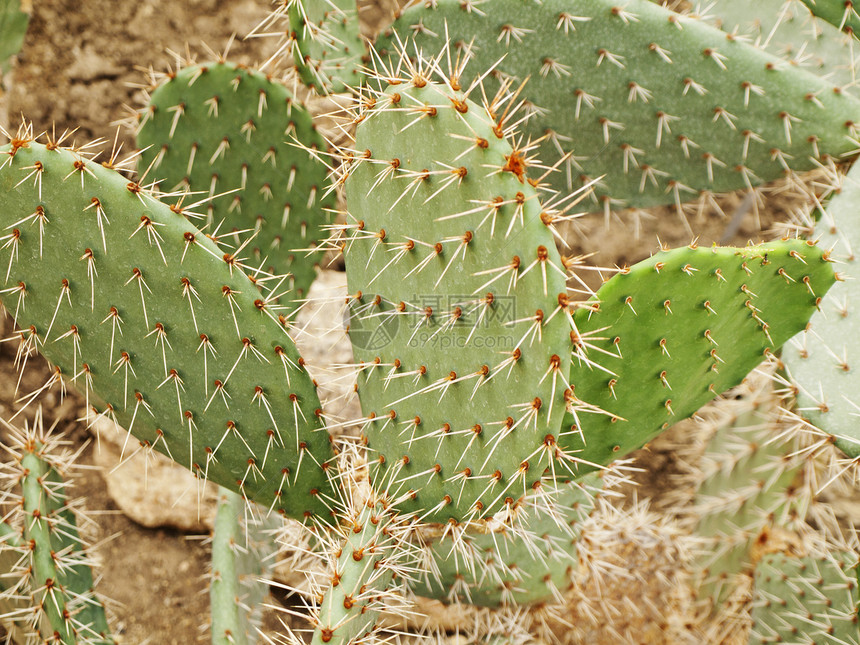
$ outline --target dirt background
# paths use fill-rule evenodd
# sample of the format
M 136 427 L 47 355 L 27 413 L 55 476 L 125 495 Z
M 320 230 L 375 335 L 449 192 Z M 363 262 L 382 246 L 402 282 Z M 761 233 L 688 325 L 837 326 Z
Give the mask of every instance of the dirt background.
M 176 61 L 167 49 L 197 54 L 202 61 L 209 57 L 203 43 L 220 52 L 231 34 L 244 35 L 265 16 L 269 8 L 267 0 L 139 0 L 131 3 L 112 0 L 41 0 L 35 2 L 30 28 L 6 98 L 13 126 L 20 115 L 33 123 L 35 131 L 78 129 L 74 137 L 79 143 L 100 138 L 113 140 L 117 126 L 140 102 L 145 69 L 165 70 Z M 102 474 L 94 468 L 80 471 L 75 483 L 75 494 L 82 496 L 91 517 L 96 520 L 95 537 L 101 544 L 98 551 L 103 563 L 98 589 L 111 600 L 115 633 L 125 643 L 209 643 L 205 629 L 208 613 L 205 576 L 208 556 L 200 535 L 187 535 L 171 529 L 145 529 L 123 516 L 107 492 Z M 631 263 L 658 249 L 658 241 L 674 246 L 691 241 L 673 212 L 643 220 L 641 239 L 634 240 L 632 218 L 606 232 L 601 217 L 584 222 L 569 235 L 573 251 L 601 248 L 594 261 L 606 265 Z M 743 208 L 743 196 L 731 196 L 721 202 L 729 217 L 708 213 L 690 220 L 702 243 L 722 240 L 734 225 L 738 230 L 729 240 L 742 245 L 763 236 L 759 233 L 797 205 L 785 197 L 769 202 L 768 215 L 757 219 L 754 208 Z M 56 393 L 49 393 L 43 402 L 47 418 L 79 444 L 92 440 L 76 417 L 85 404 L 72 392 L 61 403 Z M 14 410 L 14 348 L 7 342 L 0 349 L 0 415 L 8 418 Z M 237 40 L 231 50 L 230 59 L 249 64 L 266 57 L 274 45 L 270 39 Z M 652 468 L 643 477 L 644 483 L 665 481 L 665 474 L 672 469 L 671 457 L 661 453 L 645 457 L 644 463 Z M 387 21 L 393 1 L 380 8 L 374 6 L 362 12 L 369 31 Z M 29 370 L 20 391 L 27 392 L 40 386 L 50 374 L 41 367 Z M 93 465 L 93 442 L 83 450 L 82 464 Z M 127 151 L 134 147 L 128 130 L 119 130 Z

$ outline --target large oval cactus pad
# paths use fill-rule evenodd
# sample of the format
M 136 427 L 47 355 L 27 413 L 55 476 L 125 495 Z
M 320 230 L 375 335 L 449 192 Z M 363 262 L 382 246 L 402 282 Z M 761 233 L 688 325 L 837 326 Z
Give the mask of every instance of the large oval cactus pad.
M 4 304 L 16 317 L 25 346 L 39 349 L 56 367 L 56 374 L 71 382 L 145 444 L 164 452 L 196 473 L 294 517 L 303 518 L 306 512 L 329 516 L 324 496 L 333 494 L 323 466 L 332 451 L 317 414 L 320 403 L 296 349 L 263 292 L 215 245 L 174 208 L 163 204 L 118 173 L 70 151 L 21 139 L 1 149 L 0 184 Z

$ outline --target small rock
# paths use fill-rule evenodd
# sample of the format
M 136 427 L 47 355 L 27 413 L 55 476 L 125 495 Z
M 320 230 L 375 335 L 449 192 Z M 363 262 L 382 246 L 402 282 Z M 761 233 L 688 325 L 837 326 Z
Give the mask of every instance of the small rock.
M 91 425 L 98 442 L 94 454 L 96 465 L 100 466 L 107 485 L 108 493 L 123 513 L 134 521 L 149 528 L 168 527 L 187 532 L 209 532 L 213 526 L 217 500 L 217 487 L 210 482 L 201 482 L 186 469 L 160 453 L 140 448 L 139 441 L 109 419 L 101 418 Z
M 79 81 L 91 81 L 97 79 L 114 78 L 123 73 L 123 69 L 100 54 L 92 46 L 86 46 L 81 49 L 74 50 L 74 62 L 66 69 L 66 74 L 69 79 Z

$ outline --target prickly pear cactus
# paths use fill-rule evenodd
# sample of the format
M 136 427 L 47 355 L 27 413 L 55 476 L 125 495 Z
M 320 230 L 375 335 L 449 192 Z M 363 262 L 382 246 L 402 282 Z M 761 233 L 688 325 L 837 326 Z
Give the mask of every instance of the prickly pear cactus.
M 784 348 L 783 361 L 797 388 L 797 411 L 822 432 L 830 436 L 838 448 L 852 458 L 860 456 L 860 430 L 856 417 L 858 402 L 858 377 L 854 367 L 860 358 L 855 330 L 857 323 L 852 307 L 860 298 L 859 275 L 855 251 L 860 243 L 860 229 L 856 221 L 856 206 L 860 199 L 860 167 L 855 164 L 844 178 L 841 190 L 820 214 L 813 235 L 823 248 L 832 248 L 839 272 L 844 279 L 824 296 L 820 312 L 813 316 L 806 331 L 795 338 Z
M 159 180 L 162 190 L 189 190 L 199 194 L 189 196 L 186 201 L 200 203 L 199 210 L 206 210 L 209 228 L 241 250 L 236 252 L 249 265 L 274 274 L 290 274 L 283 288 L 285 302 L 303 299 L 316 275 L 315 266 L 321 259 L 321 253 L 312 250 L 327 234 L 323 230 L 335 205 L 335 196 L 324 194 L 327 167 L 310 152 L 326 150 L 325 140 L 317 132 L 311 116 L 283 85 L 254 70 L 221 62 L 185 67 L 153 90 L 149 106 L 142 113 L 137 138 L 141 153 L 140 168 L 147 170 L 147 180 Z
M 432 82 L 418 70 L 374 97 L 360 115 L 355 147 L 360 153 L 344 171 L 350 218 L 344 248 L 349 289 L 350 335 L 358 368 L 358 391 L 364 414 L 363 433 L 372 452 L 375 486 L 390 493 L 404 511 L 421 511 L 428 522 L 486 517 L 518 499 L 542 474 L 554 454 L 551 440 L 564 414 L 566 379 L 570 366 L 567 274 L 542 213 L 537 193 L 526 179 L 524 151 L 512 148 L 497 128 L 492 113 L 449 85 Z
M 379 49 L 392 51 L 395 34 L 403 40 L 414 37 L 417 47 L 434 56 L 448 39 L 460 59 L 473 58 L 461 80 L 464 87 L 494 64 L 497 79 L 511 79 L 515 85 L 528 79 L 519 97 L 533 116 L 522 125 L 525 135 L 541 142 L 538 154 L 546 164 L 560 163 L 559 171 L 547 177 L 553 188 L 566 192 L 597 178 L 595 211 L 693 200 L 703 193 L 732 190 L 779 178 L 788 170 L 812 169 L 823 155 L 840 155 L 852 151 L 860 102 L 812 74 L 769 55 L 698 20 L 687 18 L 645 0 L 549 0 L 526 7 L 518 0 L 497 0 L 481 3 L 441 0 L 412 6 L 393 24 L 391 36 L 376 43 Z M 492 93 L 495 84 L 489 76 L 485 82 Z
M 20 637 L 19 643 L 35 643 L 35 631 L 41 634 L 40 642 L 54 642 L 66 645 L 113 645 L 103 605 L 95 592 L 91 558 L 79 532 L 73 504 L 61 473 L 71 462 L 61 439 L 44 432 L 41 421 L 41 413 L 37 413 L 35 424 L 22 430 L 10 427 L 5 447 L 16 459 L 4 467 L 4 478 L 9 486 L 4 495 L 16 502 L 14 511 L 4 516 L 11 524 L 4 523 L 0 532 L 4 534 L 0 551 L 0 557 L 5 563 L 12 558 L 11 566 L 3 571 L 3 582 L 0 602 L 14 611 L 1 617 L 7 633 Z
M 275 555 L 274 541 L 268 532 L 277 529 L 273 522 L 257 516 L 262 509 L 252 506 L 247 509 L 241 495 L 220 487 L 219 497 L 212 540 L 211 576 L 209 593 L 210 602 L 212 645 L 252 645 L 257 642 L 262 604 L 268 592 L 268 586 L 265 581 L 271 576 Z
M 674 423 L 689 416 L 714 397 L 740 382 L 768 353 L 775 351 L 804 325 L 835 278 L 825 253 L 818 247 L 799 239 L 742 248 L 688 248 L 659 253 L 612 278 L 598 292 L 599 307 L 581 309 L 575 316 L 574 358 L 570 379 L 573 389 L 558 444 L 573 454 L 585 468 L 606 463 L 641 446 Z
M 22 352 L 38 349 L 57 367 L 41 391 L 66 379 L 80 389 L 91 404 L 135 434 L 148 447 L 164 452 L 196 473 L 294 517 L 303 518 L 306 513 L 328 517 L 329 481 L 324 468 L 332 452 L 318 415 L 320 405 L 313 384 L 270 299 L 238 268 L 235 256 L 224 252 L 183 217 L 181 207 L 165 205 L 118 173 L 49 140 L 47 146 L 22 136 L 0 150 L 0 184 L 4 304 L 16 316 Z
M 786 535 L 786 531 L 796 530 L 805 517 L 810 495 L 808 489 L 794 484 L 800 481 L 802 460 L 794 455 L 796 446 L 778 439 L 778 430 L 772 415 L 775 399 L 771 396 L 755 393 L 739 400 L 724 402 L 722 418 L 708 420 L 712 435 L 709 439 L 699 470 L 700 482 L 690 514 L 697 519 L 696 534 L 703 539 L 696 567 L 699 577 L 696 585 L 698 598 L 711 600 L 715 610 L 734 592 L 737 575 L 752 572 L 754 561 L 761 556 L 760 549 Z

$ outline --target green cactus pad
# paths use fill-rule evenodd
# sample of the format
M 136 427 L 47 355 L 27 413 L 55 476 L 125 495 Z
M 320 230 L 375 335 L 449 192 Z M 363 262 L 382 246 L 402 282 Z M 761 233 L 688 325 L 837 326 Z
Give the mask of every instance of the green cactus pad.
M 317 133 L 310 114 L 294 99 L 287 88 L 258 72 L 225 62 L 185 67 L 152 92 L 150 104 L 144 111 L 136 139 L 142 149 L 140 167 L 148 170 L 147 180 L 158 180 L 163 190 L 188 190 L 203 194 L 188 197 L 187 204 L 211 197 L 199 209 L 206 209 L 209 228 L 238 247 L 253 235 L 241 253 L 246 263 L 276 274 L 291 274 L 281 290 L 290 290 L 283 300 L 304 299 L 316 274 L 314 266 L 321 258 L 320 252 L 309 252 L 326 234 L 321 229 L 329 220 L 328 212 L 336 207 L 334 195 L 323 196 L 327 167 L 295 142 L 309 149 L 326 150 L 324 138 Z M 232 239 L 233 231 L 244 231 Z
M 729 409 L 722 421 L 712 422 L 714 427 L 699 469 L 702 477 L 691 511 L 692 516 L 700 518 L 695 533 L 704 539 L 695 563 L 699 580 L 696 586 L 698 598 L 711 598 L 714 608 L 719 607 L 734 590 L 734 576 L 752 570 L 754 544 L 766 540 L 769 527 L 795 528 L 790 525 L 805 514 L 804 500 L 792 485 L 801 470 L 801 459 L 788 456 L 793 449 L 774 439 L 772 420 L 760 407 L 761 401 L 748 398 L 724 403 Z
M 826 556 L 793 557 L 782 553 L 767 554 L 756 567 L 752 617 L 753 625 L 749 641 L 750 645 L 763 645 L 783 643 L 817 643 L 839 645 L 857 645 L 860 641 L 860 629 L 858 625 L 858 610 L 860 606 L 860 589 L 858 585 L 858 554 L 838 551 Z
M 582 523 L 593 510 L 595 493 L 602 487 L 601 479 L 593 473 L 572 484 L 547 485 L 526 497 L 523 509 L 526 518 L 515 527 L 505 527 L 501 531 L 485 534 L 448 535 L 424 546 L 429 563 L 428 570 L 410 588 L 416 595 L 434 598 L 448 602 L 458 601 L 480 606 L 524 605 L 556 599 L 569 587 L 579 562 L 576 546 Z
M 111 634 L 103 605 L 96 595 L 93 572 L 87 561 L 66 563 L 61 569 L 59 578 L 73 603 L 79 639 L 98 645 L 113 645 L 115 642 Z M 54 531 L 52 547 L 55 552 L 78 553 L 82 552 L 83 542 L 77 527 L 77 520 L 74 513 L 68 505 L 69 499 L 65 491 L 65 484 L 61 475 L 56 468 L 50 467 L 42 478 L 46 488 L 53 493 L 46 498 L 46 507 L 57 522 Z
M 368 502 L 365 507 L 358 509 L 340 528 L 340 532 L 332 535 L 339 537 L 329 584 L 319 604 L 311 645 L 349 645 L 359 642 L 376 630 L 380 610 L 385 606 L 383 601 L 394 576 L 394 569 L 390 564 L 411 552 L 398 533 L 392 530 L 391 515 L 385 511 L 381 503 Z
M 205 477 L 298 519 L 307 513 L 329 515 L 325 498 L 333 494 L 323 466 L 332 453 L 327 435 L 320 427 L 318 398 L 295 347 L 277 317 L 278 312 L 233 260 L 181 215 L 181 208 L 163 204 L 118 173 L 52 143 L 46 146 L 27 139 L 18 139 L 1 149 L 0 186 L 4 303 L 15 316 L 24 348 L 37 348 L 56 366 L 52 382 L 62 377 L 85 393 L 89 401 L 138 437 L 146 446 L 156 448 Z
M 447 36 L 455 48 L 470 45 L 474 58 L 459 81 L 464 87 L 497 62 L 496 75 L 527 82 L 520 96 L 532 117 L 522 127 L 532 139 L 544 138 L 537 153 L 545 164 L 554 164 L 563 150 L 573 154 L 548 180 L 553 188 L 566 193 L 597 177 L 595 209 L 650 206 L 696 199 L 701 193 L 734 190 L 782 177 L 786 171 L 812 169 L 821 155 L 841 155 L 855 150 L 860 101 L 834 89 L 833 85 L 697 20 L 685 17 L 645 0 L 548 0 L 527 6 L 520 0 L 498 0 L 478 5 L 458 0 L 440 0 L 406 9 L 392 28 L 401 39 L 414 37 L 427 56 L 436 55 Z M 393 40 L 380 39 L 378 47 L 391 52 Z M 485 82 L 491 94 L 497 85 L 489 78 Z
M 805 4 L 813 14 L 834 26 L 847 33 L 856 36 L 860 31 L 860 14 L 854 4 L 851 0 L 801 0 Z
M 811 318 L 809 328 L 787 345 L 783 353 L 783 361 L 798 390 L 796 407 L 801 414 L 822 431 L 832 436 L 837 447 L 852 458 L 860 456 L 860 428 L 857 421 L 860 379 L 855 368 L 860 360 L 860 344 L 857 337 L 857 316 L 852 309 L 860 299 L 860 270 L 857 265 L 856 251 L 860 242 L 860 227 L 857 223 L 856 211 L 860 196 L 860 166 L 855 164 L 844 179 L 841 192 L 833 197 L 815 225 L 814 237 L 822 248 L 832 249 L 839 273 L 844 279 L 826 294 L 820 311 Z
M 9 68 L 9 59 L 21 50 L 29 21 L 29 14 L 20 10 L 20 0 L 0 0 L 0 73 L 6 73 Z
M 792 240 L 743 248 L 685 248 L 659 253 L 612 278 L 598 292 L 599 307 L 593 312 L 584 307 L 574 317 L 579 331 L 570 378 L 573 390 L 569 412 L 565 419 L 559 443 L 584 462 L 583 468 L 608 463 L 645 444 L 668 426 L 687 417 L 716 396 L 740 382 L 768 353 L 773 352 L 804 326 L 835 277 L 821 249 L 804 241 Z
M 360 32 L 356 0 L 327 0 L 323 2 L 312 0 L 290 0 L 288 10 L 293 47 L 293 54 L 297 69 L 304 83 L 321 94 L 336 93 L 359 87 L 363 78 L 361 71 L 362 60 L 366 53 L 366 46 Z
M 493 117 L 462 94 L 418 76 L 390 86 L 360 117 L 356 145 L 361 157 L 345 172 L 351 228 L 345 251 L 351 310 L 350 335 L 358 368 L 358 390 L 366 421 L 362 429 L 380 466 L 373 471 L 378 488 L 386 488 L 404 511 L 424 511 L 429 522 L 485 516 L 515 502 L 540 477 L 553 452 L 544 444 L 547 434 L 560 425 L 564 410 L 565 377 L 569 368 L 567 303 L 565 271 L 542 213 L 536 190 L 524 179 L 522 155 L 495 133 Z
M 277 528 L 275 524 L 252 516 L 256 513 L 245 514 L 245 504 L 240 495 L 219 486 L 219 496 L 212 541 L 212 566 L 210 588 L 210 604 L 212 645 L 252 645 L 258 641 L 256 629 L 263 602 L 269 589 L 264 579 L 270 575 L 275 556 L 275 546 L 270 537 L 264 534 L 264 530 Z

